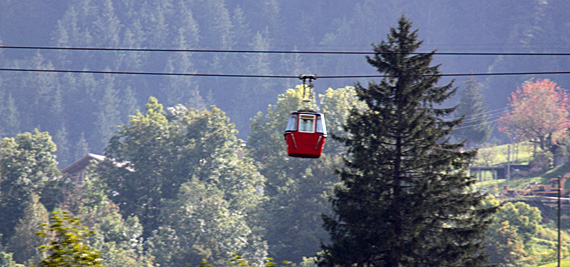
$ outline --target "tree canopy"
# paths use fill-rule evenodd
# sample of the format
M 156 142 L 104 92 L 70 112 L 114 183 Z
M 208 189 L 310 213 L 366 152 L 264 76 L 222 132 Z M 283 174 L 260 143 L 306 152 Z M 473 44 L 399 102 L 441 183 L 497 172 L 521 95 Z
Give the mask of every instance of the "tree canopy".
M 461 141 L 466 140 L 466 147 L 471 148 L 478 144 L 485 142 L 489 137 L 493 129 L 489 123 L 490 117 L 481 89 L 482 84 L 478 82 L 472 77 L 469 80 L 465 81 L 465 88 L 461 91 L 458 106 L 455 112 L 459 117 L 464 116 L 462 123 L 454 129 L 453 134 L 456 137 Z
M 543 150 L 551 150 L 556 141 L 560 139 L 570 126 L 570 105 L 568 94 L 564 91 L 554 82 L 548 79 L 538 79 L 525 81 L 522 86 L 512 93 L 508 105 L 510 108 L 500 119 L 501 125 L 498 130 L 505 132 L 520 141 L 525 140 L 530 140 L 539 144 Z
M 105 154 L 107 159 L 98 167 L 98 175 L 107 183 L 111 200 L 118 204 L 124 217 L 137 216 L 143 227 L 143 237 L 149 240 L 160 265 L 185 265 L 185 261 L 198 262 L 202 257 L 211 256 L 217 261 L 229 257 L 232 252 L 256 255 L 255 247 L 262 247 L 255 238 L 259 233 L 251 229 L 256 219 L 255 212 L 264 197 L 259 191 L 264 185 L 264 177 L 260 174 L 250 158 L 243 156 L 241 141 L 236 136 L 236 131 L 223 111 L 213 106 L 210 110 L 199 110 L 179 105 L 165 110 L 155 97 L 150 97 L 145 112 L 131 116 L 129 125 L 123 125 L 111 139 Z M 163 246 L 174 242 L 180 243 L 179 250 Z
M 342 183 L 336 187 L 331 201 L 334 212 L 332 216 L 324 216 L 324 225 L 330 236 L 331 242 L 322 246 L 324 252 L 318 265 L 323 266 L 483 266 L 486 261 L 482 239 L 494 208 L 477 208 L 485 196 L 470 189 L 475 180 L 466 174 L 466 169 L 474 155 L 474 151 L 462 152 L 463 143 L 450 143 L 448 135 L 460 121 L 444 119 L 453 112 L 454 108 L 437 108 L 456 91 L 451 84 L 435 86 L 441 76 L 437 66 L 430 66 L 433 53 L 414 54 L 423 42 L 418 41 L 417 30 L 412 30 L 411 22 L 402 15 L 396 27 L 391 29 L 386 41 L 373 46 L 375 55 L 367 58 L 369 63 L 386 76 L 380 83 L 370 82 L 367 88 L 357 83 L 355 87 L 358 98 L 366 104 L 366 109 L 353 107 L 344 125 L 347 136 L 339 138 L 348 148 L 348 154 L 342 167 L 337 170 Z
M 56 180 L 60 178 L 60 173 L 57 167 L 57 162 L 54 154 L 56 150 L 56 146 L 48 132 L 36 131 L 18 134 L 15 138 L 4 138 L 0 143 L 0 213 L 3 214 L 3 218 L 0 222 L 0 233 L 6 236 L 12 236 L 15 227 L 19 220 L 24 215 L 24 211 L 28 204 L 28 200 L 32 199 L 32 195 L 41 195 L 46 184 L 51 181 Z
M 53 237 L 53 239 L 40 247 L 46 251 L 48 255 L 39 263 L 39 267 L 63 267 L 86 266 L 102 266 L 102 260 L 99 256 L 100 252 L 87 245 L 84 240 L 96 233 L 83 226 L 79 220 L 72 217 L 66 212 L 59 213 L 55 212 L 50 218 L 50 223 L 43 225 L 44 229 L 37 234 L 43 237 Z
M 314 256 L 319 250 L 319 242 L 327 238 L 326 233 L 322 228 L 321 213 L 329 213 L 330 209 L 327 204 L 327 197 L 331 194 L 333 186 L 338 180 L 333 173 L 334 165 L 340 163 L 340 154 L 344 149 L 339 142 L 330 139 L 325 146 L 323 154 L 319 159 L 305 159 L 288 157 L 283 135 L 290 113 L 303 108 L 319 109 L 325 114 L 328 133 L 342 135 L 341 124 L 348 114 L 348 107 L 357 102 L 353 87 L 348 87 L 333 89 L 329 87 L 323 95 L 319 95 L 318 102 L 314 94 L 310 103 L 303 103 L 303 87 L 299 85 L 286 91 L 278 96 L 275 104 L 268 107 L 266 113 L 259 113 L 252 119 L 250 132 L 247 145 L 247 151 L 256 161 L 261 172 L 267 180 L 264 192 L 267 197 L 264 207 L 264 217 L 263 224 L 266 229 L 265 237 L 268 243 L 269 255 L 278 262 L 285 260 L 299 262 L 305 257 Z

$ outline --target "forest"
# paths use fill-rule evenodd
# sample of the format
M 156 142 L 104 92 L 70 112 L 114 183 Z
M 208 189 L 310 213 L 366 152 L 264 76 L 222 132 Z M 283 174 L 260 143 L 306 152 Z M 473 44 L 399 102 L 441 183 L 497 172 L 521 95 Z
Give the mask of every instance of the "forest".
M 5 215 L 0 222 L 0 265 L 13 266 L 37 264 L 46 252 L 36 249 L 50 238 L 34 234 L 50 222 L 51 213 L 66 211 L 94 232 L 83 237 L 99 254 L 105 266 L 197 266 L 205 258 L 218 267 L 237 255 L 254 263 L 290 261 L 301 266 L 315 266 L 313 259 L 330 240 L 321 216 L 332 213 L 330 200 L 339 181 L 336 171 L 348 149 L 340 140 L 348 135 L 343 127 L 353 106 L 364 108 L 355 91 L 355 84 L 381 79 L 365 57 L 373 54 L 373 45 L 381 42 L 403 14 L 412 21 L 422 42 L 418 52 L 438 51 L 433 60 L 443 75 L 440 84 L 453 83 L 459 91 L 440 105 L 444 107 L 460 106 L 451 117 L 472 116 L 452 135 L 455 141 L 467 138 L 467 149 L 522 141 L 517 131 L 504 128 L 504 111 L 513 110 L 512 94 L 534 81 L 553 81 L 564 89 L 570 85 L 569 75 L 552 73 L 568 71 L 567 45 L 570 35 L 567 1 L 450 1 L 314 1 L 309 4 L 304 1 L 146 0 L 15 1 L 0 0 L 0 138 L 0 211 Z M 553 229 L 537 208 L 521 202 L 505 202 L 488 230 L 491 261 L 509 266 L 534 265 L 554 261 Z M 311 106 L 325 114 L 330 136 L 320 159 L 287 158 L 283 132 L 289 113 L 302 107 L 302 86 L 296 76 L 305 73 L 317 74 Z M 81 181 L 64 175 L 60 171 L 90 153 L 108 158 L 94 165 Z M 538 150 L 566 155 L 562 137 Z M 533 251 L 538 236 L 548 249 Z M 499 206 L 498 199 L 488 198 L 483 205 Z M 504 258 L 505 251 L 515 251 L 518 257 Z

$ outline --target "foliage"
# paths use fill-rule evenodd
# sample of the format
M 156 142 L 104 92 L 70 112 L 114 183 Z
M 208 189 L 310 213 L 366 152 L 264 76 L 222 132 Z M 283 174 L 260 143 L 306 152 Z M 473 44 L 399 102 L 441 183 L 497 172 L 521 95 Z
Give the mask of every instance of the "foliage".
M 558 255 L 558 233 L 557 228 L 553 224 L 545 225 L 543 224 L 541 228 L 534 239 L 533 246 L 532 254 L 528 256 L 535 258 L 539 264 L 543 264 L 551 262 L 556 262 Z M 561 258 L 564 259 L 570 257 L 570 237 L 566 229 L 561 229 Z M 564 225 L 561 227 L 565 228 Z
M 484 102 L 484 98 L 481 92 L 481 84 L 472 77 L 469 80 L 465 81 L 465 87 L 461 92 L 457 108 L 455 112 L 458 116 L 464 116 L 462 123 L 458 128 L 454 130 L 453 135 L 461 140 L 466 139 L 466 145 L 468 148 L 484 142 L 489 138 L 492 130 L 489 120 L 488 109 Z
M 440 40 L 440 44 L 470 48 L 464 44 L 486 43 L 508 52 L 514 42 L 521 50 L 546 52 L 542 40 L 553 40 L 564 44 L 570 33 L 565 25 L 569 21 L 563 13 L 569 6 L 563 1 L 508 0 L 481 4 L 477 2 L 424 2 L 411 5 L 403 0 L 390 2 L 363 0 L 312 3 L 311 9 L 298 11 L 304 1 L 292 0 L 287 2 L 254 0 L 246 3 L 224 0 L 218 0 L 201 4 L 185 1 L 158 1 L 142 0 L 136 5 L 128 1 L 64 1 L 53 4 L 32 0 L 19 3 L 3 0 L 0 5 L 3 12 L 0 33 L 4 44 L 32 43 L 43 46 L 82 47 L 118 47 L 139 48 L 166 47 L 180 50 L 195 47 L 255 50 L 280 47 L 284 50 L 310 50 L 315 47 L 356 47 L 371 43 L 370 37 L 384 30 L 403 13 L 415 18 L 420 25 L 427 25 L 425 33 L 429 40 Z M 204 104 L 213 103 L 229 113 L 244 139 L 247 135 L 250 116 L 271 101 L 291 80 L 215 78 L 158 76 L 148 75 L 100 75 L 2 72 L 0 99 L 7 100 L 0 104 L 0 130 L 3 137 L 37 128 L 51 132 L 58 143 L 58 160 L 63 163 L 72 162 L 74 157 L 63 151 L 79 151 L 77 143 L 83 133 L 93 153 L 100 153 L 111 129 L 118 123 L 125 123 L 136 108 L 142 107 L 150 94 L 157 96 L 170 106 L 180 103 Z M 338 55 L 312 58 L 305 54 L 262 55 L 237 53 L 181 53 L 94 51 L 79 53 L 64 50 L 53 53 L 43 50 L 14 51 L 3 49 L 0 60 L 5 67 L 52 69 L 122 70 L 148 72 L 177 70 L 181 73 L 250 73 L 299 75 L 317 67 L 320 73 L 358 73 L 366 64 L 353 55 Z M 443 65 L 451 70 L 488 69 L 500 72 L 525 71 L 529 69 L 561 69 L 567 63 L 559 57 L 504 57 L 496 55 L 467 60 L 461 57 L 442 57 Z M 502 108 L 512 88 L 521 82 L 521 75 L 489 77 L 487 96 L 494 109 Z M 321 79 L 324 88 L 352 83 L 352 79 Z M 569 78 L 559 76 L 559 84 L 568 84 Z M 256 102 L 256 105 L 244 105 L 241 100 Z M 68 134 L 58 134 L 56 130 L 64 128 Z M 248 95 L 256 89 L 259 94 Z M 105 76 L 113 76 L 112 82 Z
M 335 189 L 332 201 L 334 216 L 324 216 L 324 225 L 330 236 L 331 242 L 322 246 L 324 252 L 318 266 L 481 266 L 485 265 L 484 245 L 481 240 L 496 208 L 478 208 L 485 195 L 469 190 L 475 179 L 466 174 L 466 169 L 475 155 L 475 151 L 461 152 L 463 145 L 450 143 L 448 136 L 460 120 L 445 120 L 445 116 L 452 114 L 454 108 L 436 108 L 455 91 L 450 84 L 435 86 L 440 77 L 439 66 L 429 66 L 434 52 L 415 54 L 421 43 L 417 38 L 417 31 L 412 31 L 410 22 L 402 15 L 397 27 L 391 29 L 386 41 L 374 46 L 374 56 L 367 58 L 369 63 L 386 76 L 380 83 L 370 82 L 368 88 L 356 84 L 357 97 L 366 104 L 365 110 L 353 107 L 344 125 L 348 135 L 340 139 L 348 148 L 348 154 L 344 161 L 344 166 L 337 170 L 342 182 Z
M 15 226 L 23 215 L 28 199 L 34 194 L 41 195 L 46 183 L 51 180 L 58 179 L 60 173 L 57 167 L 57 162 L 53 153 L 56 151 L 56 146 L 53 142 L 49 133 L 36 131 L 18 134 L 15 138 L 4 138 L 0 143 L 0 214 L 4 215 L 0 223 L 0 233 L 8 237 L 13 235 Z
M 157 264 L 173 266 L 182 266 L 186 263 L 192 263 L 199 262 L 204 257 L 212 259 L 217 266 L 223 263 L 225 259 L 230 258 L 232 251 L 243 251 L 248 244 L 247 240 L 251 233 L 243 214 L 237 211 L 229 209 L 229 205 L 223 198 L 223 192 L 216 188 L 193 180 L 182 185 L 181 190 L 177 199 L 164 204 L 162 211 L 167 224 L 154 231 L 149 240 L 149 245 L 152 253 L 157 256 Z
M 539 144 L 543 150 L 552 150 L 557 141 L 563 137 L 570 125 L 570 104 L 567 93 L 562 90 L 556 83 L 547 79 L 537 79 L 536 81 L 530 80 L 523 83 L 522 87 L 513 92 L 509 100 L 509 106 L 511 110 L 506 112 L 500 119 L 501 124 L 499 130 L 508 134 L 518 140 L 531 140 Z
M 495 150 L 490 149 L 486 147 L 484 147 L 480 149 L 479 148 L 476 158 L 474 162 L 474 165 L 479 166 L 491 166 L 495 165 L 498 160 L 498 156 Z
M 524 244 L 521 238 L 517 233 L 518 227 L 510 226 L 508 221 L 504 221 L 501 223 L 497 224 L 498 228 L 492 227 L 490 229 L 490 237 L 487 238 L 489 243 L 488 244 L 487 252 L 490 256 L 490 262 L 499 266 L 509 267 L 522 266 L 525 260 L 525 257 L 528 255 L 524 248 Z
M 343 132 L 341 125 L 347 115 L 349 107 L 357 104 L 353 86 L 335 89 L 329 88 L 319 99 L 320 106 L 316 107 L 316 99 L 309 103 L 303 103 L 303 86 L 297 86 L 278 95 L 276 104 L 268 106 L 266 113 L 259 113 L 251 120 L 251 130 L 248 138 L 247 151 L 256 161 L 262 174 L 268 179 L 264 191 L 268 198 L 264 211 L 264 224 L 267 232 L 264 236 L 268 242 L 270 256 L 279 261 L 287 259 L 299 263 L 303 257 L 313 256 L 319 251 L 318 242 L 326 239 L 326 232 L 322 229 L 320 213 L 329 213 L 327 198 L 331 193 L 333 185 L 338 181 L 333 172 L 333 166 L 340 163 L 340 154 L 345 150 L 338 141 L 328 138 L 323 154 L 319 159 L 305 159 L 288 157 L 286 153 L 286 145 L 283 139 L 283 132 L 291 112 L 304 108 L 318 109 L 325 114 L 328 134 L 342 136 Z
M 54 214 L 50 219 L 50 225 L 42 225 L 43 229 L 37 234 L 43 237 L 49 237 L 54 238 L 48 244 L 40 246 L 43 250 L 47 252 L 48 256 L 39 263 L 39 267 L 62 267 L 67 266 L 71 267 L 80 266 L 102 266 L 101 262 L 102 260 L 99 256 L 100 253 L 84 243 L 87 238 L 96 233 L 81 225 L 80 221 L 72 217 L 66 212 L 54 212 Z
M 327 131 L 331 137 L 343 137 L 347 135 L 343 128 L 343 124 L 348 117 L 351 108 L 361 109 L 365 108 L 365 104 L 357 98 L 354 86 L 346 86 L 346 87 L 334 89 L 330 88 L 326 90 L 325 94 L 319 95 L 320 99 L 320 104 L 323 112 L 326 116 Z M 341 154 L 345 152 L 346 148 L 335 139 L 330 137 L 327 141 L 329 145 L 326 146 L 324 152 L 332 155 Z
M 509 225 L 516 228 L 518 233 L 521 237 L 525 245 L 532 240 L 532 239 L 537 233 L 540 227 L 539 224 L 543 218 L 539 209 L 523 202 L 517 202 L 513 204 L 512 202 L 508 202 L 501 206 L 501 207 L 495 216 L 493 224 L 500 224 L 503 222 L 508 221 Z
M 7 250 L 13 253 L 15 261 L 22 263 L 32 261 L 30 262 L 38 261 L 42 254 L 37 248 L 42 244 L 47 242 L 46 238 L 36 235 L 38 225 L 47 224 L 49 216 L 48 212 L 39 201 L 39 197 L 33 194 L 27 202 L 27 206 L 24 211 L 22 218 L 20 218 L 18 223 L 15 228 L 15 233 L 10 239 L 7 245 Z
M 83 184 L 68 195 L 65 199 L 59 206 L 73 214 L 87 226 L 96 233 L 91 235 L 86 242 L 95 249 L 99 251 L 102 264 L 108 267 L 125 267 L 154 266 L 154 261 L 152 255 L 144 251 L 142 234 L 143 228 L 137 217 L 133 216 L 122 217 L 119 211 L 119 207 L 108 198 L 106 194 L 106 186 L 100 177 L 95 173 L 90 170 L 96 163 L 95 161 L 86 171 L 88 174 Z
M 551 152 L 549 151 L 544 151 L 540 150 L 535 153 L 529 163 L 530 169 L 539 173 L 542 173 L 548 170 L 550 170 L 553 165 L 553 156 Z
M 552 241 L 556 240 L 549 231 L 545 231 L 540 225 L 542 218 L 541 211 L 537 208 L 523 202 L 506 202 L 501 205 L 492 222 L 487 232 L 486 240 L 487 244 L 487 252 L 490 256 L 490 263 L 500 266 L 533 266 L 545 256 L 534 250 L 533 246 L 538 235 L 544 238 L 548 238 L 549 233 Z M 483 203 L 484 206 L 497 206 L 499 201 L 490 195 Z
M 263 263 L 262 264 L 258 264 L 252 263 L 252 261 L 247 260 L 243 258 L 238 254 L 234 253 L 229 261 L 225 262 L 227 266 L 232 266 L 255 267 L 260 267 L 264 266 L 268 267 L 287 266 L 292 266 L 292 267 L 296 266 L 295 264 L 285 261 L 283 261 L 283 265 L 280 265 L 274 262 L 272 258 L 265 259 Z M 205 258 L 201 260 L 203 261 L 197 266 L 200 267 L 212 267 L 213 265 L 208 263 L 207 259 Z M 218 265 L 216 266 L 220 266 L 222 265 Z
M 305 1 L 261 1 L 241 2 L 224 0 L 202 1 L 63 1 L 49 2 L 36 0 L 24 1 L 2 0 L 0 4 L 0 35 L 4 44 L 35 43 L 41 46 L 85 47 L 162 47 L 186 49 L 196 47 L 255 50 L 261 48 L 304 49 L 316 47 L 357 47 L 371 42 L 369 37 L 387 28 L 402 12 L 414 18 L 419 25 L 425 25 L 427 40 L 434 40 L 468 49 L 464 44 L 483 43 L 496 44 L 498 50 L 511 51 L 513 42 L 518 44 L 517 49 L 544 52 L 543 41 L 550 40 L 554 43 L 567 43 L 570 33 L 567 1 L 544 1 L 522 0 L 488 1 L 483 4 L 477 1 L 428 1 L 411 4 L 406 1 L 355 1 L 313 2 L 310 9 L 298 9 Z M 283 90 L 283 83 L 261 78 L 252 82 L 231 78 L 176 77 L 147 75 L 103 75 L 19 72 L 3 72 L 0 77 L 0 135 L 14 137 L 17 133 L 38 128 L 52 133 L 58 146 L 58 159 L 63 166 L 88 152 L 99 153 L 116 125 L 128 122 L 128 116 L 144 105 L 149 95 L 158 95 L 168 106 L 188 101 L 194 107 L 204 107 L 208 103 L 215 103 L 228 112 L 243 138 L 247 135 L 250 116 L 275 98 L 274 92 Z M 350 54 L 310 58 L 304 54 L 264 55 L 253 57 L 242 53 L 176 53 L 93 51 L 87 52 L 0 49 L 0 64 L 7 68 L 111 70 L 154 72 L 217 73 L 300 74 L 318 65 L 321 73 L 359 73 L 365 63 Z M 303 231 L 293 232 L 309 236 L 309 230 L 320 231 L 315 215 L 304 211 L 327 210 L 323 203 L 335 178 L 328 178 L 329 167 L 339 161 L 333 157 L 341 154 L 328 149 L 345 150 L 329 139 L 327 156 L 306 168 L 297 161 L 287 161 L 291 169 L 278 169 L 286 165 L 275 164 L 273 172 L 281 176 L 273 181 L 285 181 L 279 191 L 283 209 L 247 213 L 248 225 L 264 220 L 272 211 L 277 222 L 294 230 L 299 226 L 305 227 Z M 471 69 L 487 69 L 498 72 L 527 71 L 530 67 L 540 69 L 559 69 L 568 63 L 559 57 L 518 57 L 486 56 L 471 60 L 458 57 L 441 57 L 444 70 Z M 120 234 L 124 229 L 110 206 L 102 206 L 94 199 L 101 196 L 99 190 L 82 206 L 69 206 L 78 214 L 104 217 L 107 225 L 94 226 L 100 222 L 88 218 L 91 225 L 111 232 L 104 237 L 110 242 L 124 239 Z M 529 77 L 516 76 L 491 76 L 486 80 L 488 100 L 494 109 L 502 108 L 512 88 Z M 58 198 L 60 183 L 49 181 L 41 191 L 41 202 L 49 210 L 85 200 L 74 189 L 65 204 Z M 16 200 L 22 205 L 0 204 L 11 209 L 1 209 L 2 221 L 15 228 L 25 208 L 26 195 Z M 272 241 L 288 240 L 279 245 L 312 254 L 315 245 L 283 232 Z M 352 83 L 347 79 L 319 79 L 320 88 Z M 129 237 L 136 236 L 135 218 L 125 212 L 124 223 L 134 227 L 127 231 Z M 334 128 L 336 116 L 329 109 L 326 113 L 330 134 L 339 134 Z M 237 189 L 223 196 L 225 200 L 243 196 Z M 235 160 L 223 173 L 231 176 L 230 170 L 242 164 Z M 266 165 L 286 161 L 286 157 L 277 157 Z M 570 78 L 561 76 L 558 84 L 568 84 Z M 2 240 L 8 243 L 13 234 L 5 233 Z M 278 130 L 276 144 L 282 145 L 282 135 Z M 269 155 L 276 154 L 278 148 L 264 150 Z M 115 248 L 126 246 L 129 242 L 117 242 Z M 289 224 L 290 218 L 298 218 L 297 222 Z M 170 224 L 159 220 L 159 227 Z M 228 201 L 233 207 L 238 206 L 238 202 Z M 251 204 L 248 210 L 260 208 Z M 254 163 L 261 165 L 267 163 L 263 160 Z M 284 176 L 297 178 L 279 180 Z M 295 195 L 312 196 L 304 199 Z M 281 79 L 288 83 L 295 79 Z M 106 193 L 113 194 L 112 187 Z M 185 181 L 176 184 L 179 188 Z
M 212 256 L 216 261 L 234 251 L 246 254 L 263 254 L 264 247 L 259 237 L 260 230 L 251 229 L 249 225 L 257 225 L 256 209 L 263 198 L 258 189 L 262 188 L 264 180 L 250 158 L 242 156 L 241 140 L 235 138 L 236 131 L 223 112 L 214 106 L 209 110 L 193 110 L 181 105 L 164 110 L 156 98 L 151 97 L 146 106 L 145 114 L 138 112 L 130 118 L 130 125 L 123 125 L 111 140 L 106 150 L 107 160 L 100 164 L 97 172 L 106 182 L 110 199 L 119 205 L 123 217 L 138 216 L 143 227 L 142 237 L 151 240 L 149 244 L 158 263 L 162 265 L 175 265 L 184 264 L 186 259 L 196 263 L 202 256 Z M 191 196 L 188 187 L 202 192 L 203 197 Z M 203 237 L 195 238 L 190 233 L 198 233 L 206 231 Z M 203 220 L 193 216 L 206 216 Z
M 24 265 L 20 264 L 18 264 L 14 261 L 12 257 L 12 253 L 8 253 L 4 251 L 0 251 L 0 266 L 9 267 L 25 267 Z

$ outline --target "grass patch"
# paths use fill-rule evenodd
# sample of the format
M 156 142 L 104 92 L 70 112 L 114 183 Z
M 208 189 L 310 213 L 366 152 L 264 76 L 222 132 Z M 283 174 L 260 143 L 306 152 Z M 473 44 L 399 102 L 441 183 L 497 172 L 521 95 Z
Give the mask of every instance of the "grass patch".
M 507 156 L 509 149 L 509 145 L 501 145 L 499 146 L 480 148 L 476 159 L 472 166 L 499 166 L 507 164 Z M 509 181 L 510 188 L 516 188 L 520 189 L 531 183 L 535 183 L 546 184 L 549 179 L 558 177 L 570 172 L 570 163 L 566 163 L 548 171 L 542 175 L 529 177 L 523 177 L 511 178 Z M 510 145 L 511 157 L 511 164 L 529 164 L 533 154 L 534 148 L 534 144 L 527 141 Z M 504 179 L 494 179 L 491 171 L 484 171 L 478 174 L 476 186 L 488 192 L 494 188 L 502 189 L 507 181 Z M 565 189 L 570 189 L 570 181 L 566 183 Z
M 511 164 L 528 164 L 532 157 L 534 149 L 534 145 L 528 141 L 519 143 L 502 145 L 490 147 L 486 147 L 478 149 L 478 154 L 474 166 L 492 166 L 503 165 L 507 163 L 507 157 L 510 149 L 510 158 Z
M 523 189 L 526 185 L 534 183 L 546 184 L 549 179 L 558 177 L 570 172 L 570 162 L 552 169 L 545 173 L 539 176 L 526 177 L 518 178 L 511 178 L 509 181 L 509 188 Z M 475 186 L 485 191 L 491 191 L 494 187 L 498 188 L 498 190 L 502 190 L 506 183 L 506 179 L 484 179 L 481 181 L 476 182 Z M 565 185 L 565 189 L 570 189 L 570 181 L 567 181 Z
M 544 179 L 548 179 L 555 178 L 559 176 L 562 176 L 567 173 L 570 172 L 570 163 L 566 163 L 566 164 L 561 165 L 551 170 L 544 175 L 543 176 Z
M 497 179 L 493 180 L 487 180 L 475 183 L 477 187 L 482 187 L 487 188 L 495 186 L 502 186 L 505 182 L 507 180 L 503 179 Z
M 570 259 L 565 259 L 561 261 L 561 266 L 564 267 L 570 267 Z M 538 266 L 541 267 L 558 267 L 557 262 L 552 262 L 554 263 L 550 263 L 545 265 Z

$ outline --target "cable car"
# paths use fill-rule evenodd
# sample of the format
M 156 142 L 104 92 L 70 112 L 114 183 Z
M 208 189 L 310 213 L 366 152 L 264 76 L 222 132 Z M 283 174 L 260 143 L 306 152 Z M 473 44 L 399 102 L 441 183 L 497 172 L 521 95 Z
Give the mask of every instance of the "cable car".
M 299 110 L 299 111 L 291 113 L 284 135 L 287 145 L 288 156 L 306 158 L 319 158 L 322 153 L 327 135 L 324 115 L 311 110 Z
M 287 147 L 288 156 L 306 158 L 319 158 L 322 153 L 327 135 L 324 115 L 309 109 L 302 109 L 290 114 L 289 121 L 284 134 Z M 317 79 L 316 75 L 312 74 L 303 74 L 298 77 L 303 81 L 303 102 L 306 103 L 310 102 L 310 91 L 313 86 L 312 81 Z M 309 80 L 309 97 L 305 99 L 306 93 L 306 80 Z

